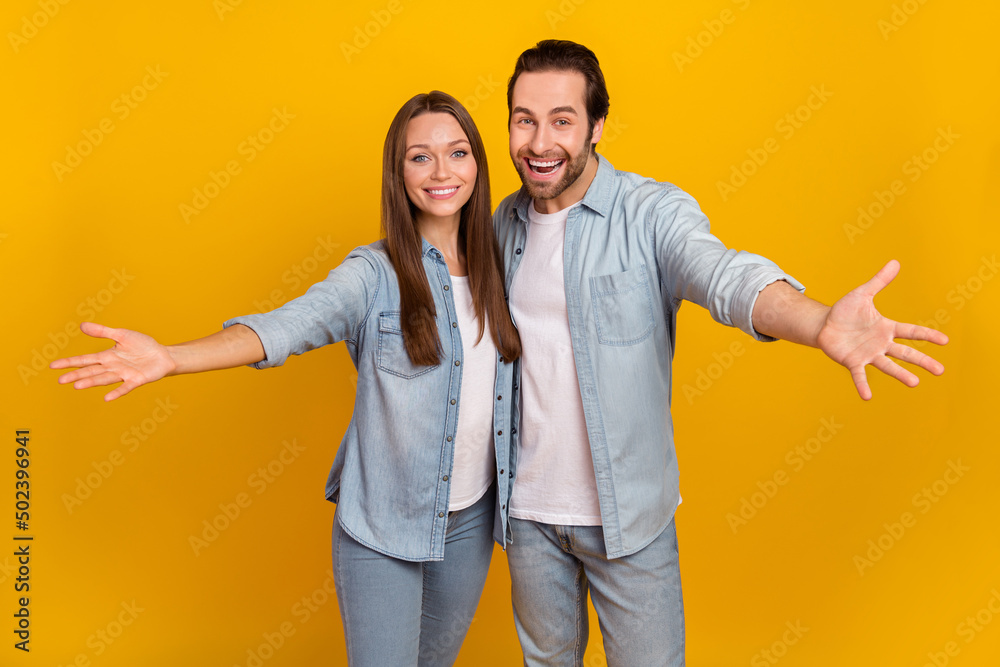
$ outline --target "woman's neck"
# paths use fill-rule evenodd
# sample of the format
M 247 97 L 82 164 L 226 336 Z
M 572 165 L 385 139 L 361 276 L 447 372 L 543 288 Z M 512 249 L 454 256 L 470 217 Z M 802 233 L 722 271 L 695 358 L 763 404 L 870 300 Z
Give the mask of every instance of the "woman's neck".
M 433 217 L 417 217 L 417 227 L 420 234 L 430 244 L 440 251 L 447 264 L 450 275 L 459 276 L 464 276 L 468 274 L 464 247 L 459 242 L 460 215 L 445 218 Z

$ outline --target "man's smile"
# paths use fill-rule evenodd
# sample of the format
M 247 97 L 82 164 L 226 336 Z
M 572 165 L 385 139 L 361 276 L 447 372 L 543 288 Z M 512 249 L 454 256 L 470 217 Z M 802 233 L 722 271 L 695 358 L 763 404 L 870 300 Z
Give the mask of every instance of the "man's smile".
M 543 176 L 550 176 L 557 173 L 565 162 L 565 158 L 544 160 L 529 158 L 524 158 L 526 164 L 531 172 L 536 175 Z

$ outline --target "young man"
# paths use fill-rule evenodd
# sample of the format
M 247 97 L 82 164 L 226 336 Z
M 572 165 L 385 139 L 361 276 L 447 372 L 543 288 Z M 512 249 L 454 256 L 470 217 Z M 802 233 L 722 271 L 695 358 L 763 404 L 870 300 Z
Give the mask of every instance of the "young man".
M 728 249 L 710 233 L 708 221 L 692 198 L 675 186 L 617 170 L 595 152 L 608 110 L 608 95 L 597 59 L 591 51 L 573 42 L 546 40 L 521 54 L 508 85 L 510 153 L 524 186 L 502 202 L 493 217 L 505 261 L 510 309 L 522 339 L 520 410 L 511 429 L 517 443 L 515 482 L 510 503 L 512 542 L 508 550 L 516 625 L 527 665 L 581 665 L 588 635 L 586 599 L 589 591 L 601 623 L 608 665 L 684 665 L 684 620 L 673 514 L 680 501 L 669 404 L 676 315 L 682 299 L 701 304 L 721 323 L 738 327 L 758 340 L 784 339 L 818 348 L 850 370 L 861 398 L 871 398 L 864 368 L 867 363 L 913 387 L 918 377 L 887 358 L 892 356 L 940 375 L 944 366 L 927 355 L 893 341 L 895 337 L 946 343 L 940 332 L 883 318 L 873 307 L 873 296 L 894 278 L 899 264 L 890 261 L 873 279 L 829 307 L 801 295 L 802 285 L 763 257 Z

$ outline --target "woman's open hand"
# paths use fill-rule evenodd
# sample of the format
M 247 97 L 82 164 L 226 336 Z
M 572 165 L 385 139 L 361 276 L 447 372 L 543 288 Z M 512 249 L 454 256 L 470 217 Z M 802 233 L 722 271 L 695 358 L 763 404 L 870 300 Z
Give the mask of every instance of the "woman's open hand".
M 89 336 L 109 339 L 115 342 L 114 346 L 101 352 L 58 359 L 49 364 L 52 369 L 76 369 L 60 376 L 58 380 L 60 384 L 72 383 L 75 389 L 81 389 L 123 383 L 105 395 L 105 401 L 110 401 L 126 394 L 138 387 L 158 380 L 172 373 L 177 366 L 166 347 L 147 335 L 127 329 L 117 329 L 90 322 L 80 324 L 81 331 Z

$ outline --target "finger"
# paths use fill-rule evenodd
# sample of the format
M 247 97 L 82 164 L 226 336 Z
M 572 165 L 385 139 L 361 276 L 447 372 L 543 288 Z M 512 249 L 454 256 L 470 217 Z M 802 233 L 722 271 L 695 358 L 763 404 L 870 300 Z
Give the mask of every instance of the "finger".
M 120 397 L 125 395 L 140 385 L 128 382 L 126 382 L 105 395 L 104 399 L 107 403 Z
M 925 340 L 939 345 L 943 345 L 949 342 L 948 336 L 942 332 L 928 327 L 907 323 L 896 323 L 894 338 L 901 338 L 911 340 Z
M 879 356 L 871 362 L 874 367 L 886 374 L 898 380 L 907 386 L 912 388 L 919 384 L 919 379 L 915 374 L 900 366 L 885 356 Z
M 890 356 L 908 363 L 916 365 L 935 375 L 941 375 L 944 371 L 944 365 L 928 355 L 906 345 L 896 343 L 892 343 L 885 352 Z
M 84 389 L 96 386 L 103 386 L 124 381 L 120 374 L 106 371 L 105 372 L 86 378 L 79 380 L 73 384 L 74 389 Z
M 872 393 L 867 381 L 865 368 L 863 365 L 850 370 L 852 378 L 861 399 L 866 401 L 871 399 Z
M 87 366 L 61 375 L 58 379 L 58 384 L 66 384 L 73 383 L 79 380 L 93 376 L 108 371 L 105 367 L 99 364 Z
M 105 338 L 115 341 L 116 343 L 120 342 L 125 330 L 112 328 L 101 324 L 90 322 L 84 322 L 79 326 L 82 332 L 92 337 Z
M 873 278 L 858 288 L 863 293 L 869 296 L 873 297 L 890 283 L 898 274 L 901 266 L 897 260 L 891 260 L 883 266 Z
M 98 352 L 89 354 L 57 359 L 48 364 L 50 369 L 78 368 L 100 363 L 100 361 L 97 357 Z

